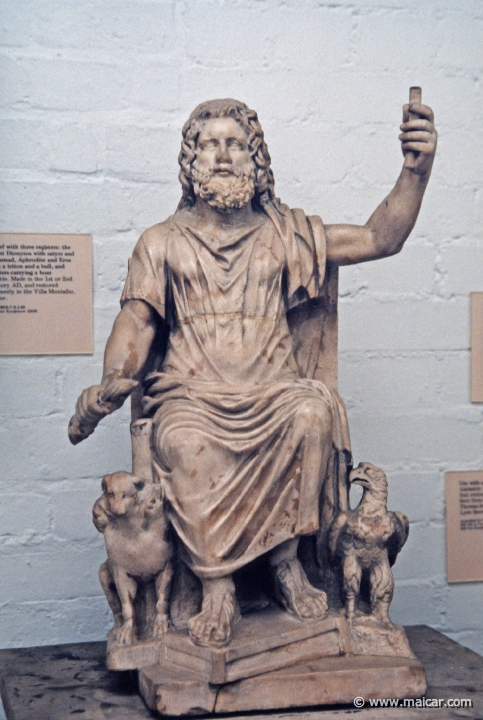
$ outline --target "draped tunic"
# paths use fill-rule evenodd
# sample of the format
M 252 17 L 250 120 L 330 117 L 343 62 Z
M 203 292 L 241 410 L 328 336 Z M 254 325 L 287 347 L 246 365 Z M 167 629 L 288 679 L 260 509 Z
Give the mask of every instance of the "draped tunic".
M 169 345 L 160 371 L 146 378 L 147 394 L 144 400 L 145 410 L 154 415 L 153 443 L 155 471 L 165 489 L 171 522 L 181 540 L 187 562 L 200 577 L 220 577 L 230 573 L 285 540 L 318 530 L 319 498 L 326 468 L 316 467 L 321 451 L 316 438 L 326 438 L 329 427 L 336 447 L 344 444 L 346 418 L 339 398 L 318 381 L 300 377 L 286 315 L 289 309 L 320 294 L 325 272 L 325 235 L 320 218 L 307 218 L 300 212 L 268 206 L 250 225 L 218 228 L 186 208 L 145 232 L 135 246 L 121 302 L 139 298 L 151 305 L 170 327 Z M 310 429 L 300 422 L 300 408 Z M 310 430 L 316 445 L 306 442 Z M 326 427 L 314 428 L 320 420 Z

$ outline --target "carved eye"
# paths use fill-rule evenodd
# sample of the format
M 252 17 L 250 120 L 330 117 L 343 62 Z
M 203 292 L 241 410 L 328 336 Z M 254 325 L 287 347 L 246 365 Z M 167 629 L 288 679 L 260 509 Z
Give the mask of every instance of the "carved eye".
M 214 149 L 218 146 L 218 142 L 212 139 L 204 142 L 200 145 L 202 150 L 206 149 L 210 150 Z

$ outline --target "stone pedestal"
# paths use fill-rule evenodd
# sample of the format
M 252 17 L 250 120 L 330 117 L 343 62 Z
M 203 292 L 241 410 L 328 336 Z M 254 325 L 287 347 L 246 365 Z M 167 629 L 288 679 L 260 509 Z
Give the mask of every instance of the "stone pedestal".
M 110 632 L 107 645 L 106 664 L 109 670 L 134 670 L 163 661 L 195 672 L 211 684 L 222 684 L 320 657 L 343 655 L 352 652 L 352 641 L 344 615 L 333 612 L 326 619 L 309 622 L 303 622 L 280 610 L 271 607 L 261 612 L 252 613 L 241 619 L 234 629 L 232 640 L 227 647 L 219 649 L 196 646 L 190 639 L 187 629 L 181 630 L 170 629 L 162 638 L 144 638 L 136 641 L 131 645 L 121 645 L 117 643 L 115 629 Z
M 131 645 L 122 646 L 117 643 L 114 630 L 111 630 L 108 637 L 106 657 L 106 667 L 110 670 L 122 671 L 136 669 L 159 662 L 161 657 L 162 639 L 153 639 L 137 641 Z
M 342 614 L 333 611 L 325 620 L 303 622 L 278 609 L 271 608 L 245 617 L 235 626 L 232 640 L 227 647 L 220 650 L 193 645 L 186 631 L 170 631 L 164 636 L 159 659 L 139 669 L 140 692 L 150 708 L 166 715 L 180 715 L 250 711 L 351 703 L 364 687 L 364 697 L 417 697 L 426 691 L 426 679 L 424 669 L 409 648 L 403 629 L 397 626 L 389 628 L 362 625 L 350 628 Z M 118 658 L 127 657 L 125 648 L 119 648 L 113 654 Z M 372 642 L 366 642 L 367 631 Z
M 150 708 L 162 714 L 173 716 L 291 708 L 352 703 L 354 698 L 360 695 L 363 687 L 365 700 L 378 697 L 418 697 L 426 692 L 426 679 L 424 669 L 418 660 L 378 656 L 345 656 L 321 658 L 223 685 L 212 685 L 195 672 L 182 669 L 165 662 L 144 668 L 139 673 L 139 684 L 141 695 Z
M 343 655 L 351 652 L 351 642 L 346 621 L 342 615 L 335 613 L 325 619 L 312 622 L 303 622 L 278 609 L 270 609 L 243 617 L 234 629 L 232 640 L 226 648 L 218 649 L 197 646 L 190 639 L 187 631 L 170 631 L 164 636 L 161 660 L 167 666 L 175 665 L 194 673 L 210 684 L 219 685 L 254 676 L 322 657 Z

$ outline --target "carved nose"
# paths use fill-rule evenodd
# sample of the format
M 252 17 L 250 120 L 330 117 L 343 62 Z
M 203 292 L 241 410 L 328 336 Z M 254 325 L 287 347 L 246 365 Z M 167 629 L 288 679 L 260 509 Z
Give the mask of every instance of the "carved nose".
M 126 514 L 127 510 L 127 506 L 125 502 L 121 501 L 110 502 L 110 509 L 112 514 L 116 517 L 121 517 Z
M 227 147 L 225 143 L 220 143 L 218 147 L 217 156 L 216 158 L 218 163 L 226 163 L 231 164 L 231 160 Z

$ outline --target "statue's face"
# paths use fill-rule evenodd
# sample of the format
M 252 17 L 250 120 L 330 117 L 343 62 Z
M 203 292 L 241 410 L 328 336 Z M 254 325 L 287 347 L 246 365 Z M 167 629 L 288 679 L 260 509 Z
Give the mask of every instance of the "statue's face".
M 255 194 L 254 176 L 255 172 L 248 145 L 248 139 L 245 131 L 237 121 L 229 117 L 208 119 L 204 124 L 197 141 L 195 159 L 192 164 L 192 177 L 194 194 L 220 212 L 231 212 L 246 205 Z
M 231 174 L 237 174 L 246 164 L 251 162 L 246 132 L 237 121 L 230 117 L 213 118 L 206 121 L 198 138 L 196 150 L 196 161 L 197 169 L 203 172 L 212 172 L 219 177 L 227 177 Z

